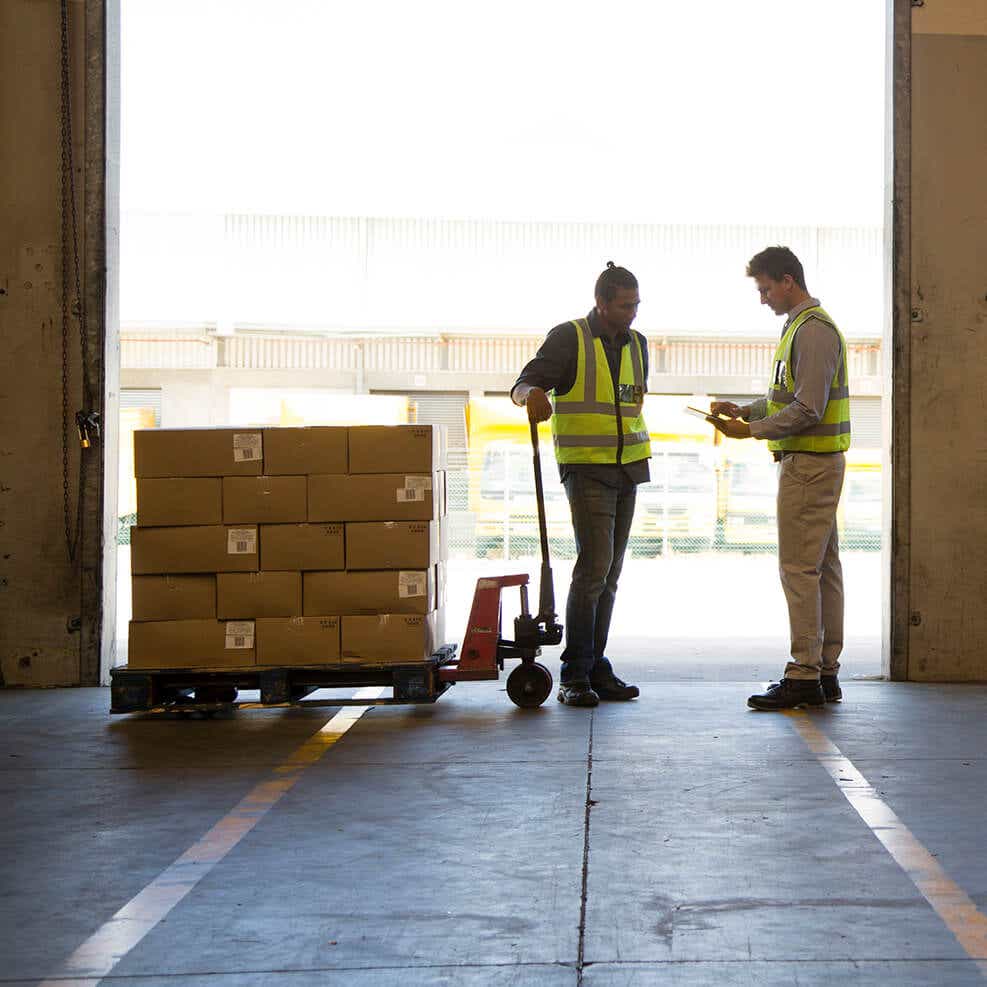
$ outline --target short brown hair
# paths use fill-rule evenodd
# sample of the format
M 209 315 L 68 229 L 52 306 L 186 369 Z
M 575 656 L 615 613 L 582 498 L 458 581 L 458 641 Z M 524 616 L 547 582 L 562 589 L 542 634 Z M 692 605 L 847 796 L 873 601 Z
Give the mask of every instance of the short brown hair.
M 750 277 L 765 275 L 776 281 L 781 281 L 786 274 L 790 275 L 802 290 L 807 290 L 802 264 L 789 247 L 776 246 L 767 248 L 754 256 L 748 263 L 745 274 Z

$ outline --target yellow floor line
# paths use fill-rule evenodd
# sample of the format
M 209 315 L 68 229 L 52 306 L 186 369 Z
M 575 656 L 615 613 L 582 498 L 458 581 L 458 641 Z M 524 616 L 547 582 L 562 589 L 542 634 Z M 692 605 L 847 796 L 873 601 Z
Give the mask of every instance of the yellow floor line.
M 305 769 L 313 764 L 348 731 L 371 706 L 345 706 L 274 770 L 275 777 L 256 785 L 238 805 L 180 857 L 109 919 L 66 960 L 60 973 L 41 982 L 40 987 L 95 987 L 240 841 L 295 784 Z M 373 687 L 358 690 L 353 698 L 371 702 L 384 694 L 385 688 Z
M 925 848 L 861 773 L 830 739 L 815 725 L 804 711 L 789 711 L 787 715 L 806 744 L 829 774 L 846 799 L 929 903 L 970 958 L 977 961 L 982 974 L 987 978 L 987 916 L 980 912 L 973 901 L 948 875 L 931 853 Z

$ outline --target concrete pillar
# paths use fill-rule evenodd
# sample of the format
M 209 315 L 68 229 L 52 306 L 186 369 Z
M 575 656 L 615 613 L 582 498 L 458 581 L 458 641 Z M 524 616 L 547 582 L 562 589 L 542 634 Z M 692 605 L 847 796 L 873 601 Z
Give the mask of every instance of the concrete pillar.
M 909 175 L 909 243 L 898 277 L 898 289 L 908 288 L 908 312 L 899 310 L 896 347 L 895 423 L 898 429 L 895 522 L 897 539 L 894 580 L 897 590 L 894 651 L 896 676 L 916 680 L 987 680 L 985 576 L 987 565 L 987 443 L 983 434 L 985 391 L 982 369 L 987 363 L 987 202 L 983 181 L 987 170 L 987 127 L 983 106 L 987 97 L 987 5 L 927 2 L 911 7 Z
M 62 387 L 63 367 L 60 173 L 61 159 L 61 14 L 58 0 L 9 0 L 0 6 L 0 116 L 6 153 L 0 155 L 0 188 L 8 190 L 0 232 L 0 307 L 5 369 L 0 395 L 0 681 L 7 685 L 95 684 L 99 678 L 104 576 L 102 538 L 105 503 L 102 481 L 107 450 L 100 440 L 81 450 L 73 417 L 86 404 L 81 385 L 84 364 L 93 386 L 90 409 L 106 420 L 103 396 L 108 383 L 115 391 L 114 374 L 106 369 L 104 309 L 113 289 L 106 279 L 105 108 L 105 54 L 103 2 L 74 0 L 68 4 L 74 171 L 79 250 L 79 273 L 89 329 L 88 346 L 80 346 L 79 320 L 70 314 L 67 321 L 68 423 L 67 470 L 62 467 Z M 70 306 L 76 298 L 74 270 L 69 266 Z M 78 546 L 71 560 L 67 544 L 78 532 Z M 67 489 L 69 535 L 66 539 L 65 494 Z

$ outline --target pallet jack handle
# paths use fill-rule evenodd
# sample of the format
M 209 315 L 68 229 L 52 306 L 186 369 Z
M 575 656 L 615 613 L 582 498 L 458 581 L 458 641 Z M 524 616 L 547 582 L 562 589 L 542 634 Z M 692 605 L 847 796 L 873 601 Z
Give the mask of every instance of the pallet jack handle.
M 536 620 L 552 633 L 557 626 L 557 615 L 555 610 L 554 583 L 551 567 L 540 456 L 538 428 L 537 423 L 529 422 L 533 454 L 533 461 L 541 550 L 541 569 L 539 591 L 539 610 Z M 561 628 L 558 628 L 559 640 L 561 636 Z

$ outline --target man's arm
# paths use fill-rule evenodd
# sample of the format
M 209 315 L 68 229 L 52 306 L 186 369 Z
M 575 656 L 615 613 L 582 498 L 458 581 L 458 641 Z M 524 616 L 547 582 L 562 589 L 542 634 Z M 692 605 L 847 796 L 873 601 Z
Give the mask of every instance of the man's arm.
M 767 398 L 763 397 L 758 399 L 746 406 L 742 406 L 740 410 L 742 418 L 748 422 L 764 419 L 767 415 Z
M 552 407 L 547 395 L 551 391 L 563 393 L 571 389 L 575 379 L 576 339 L 574 327 L 570 322 L 555 327 L 549 333 L 534 357 L 522 370 L 511 390 L 511 399 L 518 406 L 527 406 L 529 421 L 544 421 L 551 417 Z
M 760 439 L 782 439 L 798 433 L 821 421 L 829 398 L 829 394 L 841 357 L 840 336 L 830 325 L 811 317 L 798 330 L 792 346 L 791 356 L 794 391 L 794 400 L 773 416 L 749 419 L 751 436 Z M 755 412 L 758 401 L 746 409 Z

